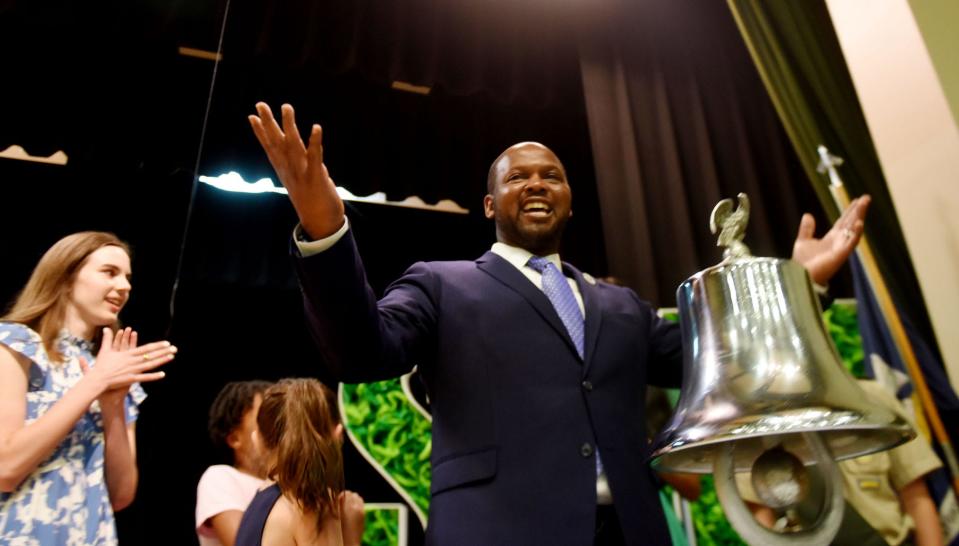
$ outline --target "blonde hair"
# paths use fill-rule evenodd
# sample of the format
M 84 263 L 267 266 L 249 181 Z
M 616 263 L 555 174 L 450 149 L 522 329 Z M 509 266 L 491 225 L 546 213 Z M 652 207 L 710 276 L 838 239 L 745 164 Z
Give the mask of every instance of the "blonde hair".
M 56 346 L 56 339 L 65 319 L 66 304 L 76 276 L 90 255 L 98 249 L 108 246 L 116 246 L 131 254 L 128 245 L 111 233 L 91 231 L 73 233 L 61 239 L 48 249 L 36 265 L 27 283 L 18 295 L 6 315 L 1 320 L 27 325 L 39 334 L 50 360 L 61 363 L 63 356 Z M 101 334 L 98 328 L 94 341 L 98 345 Z
M 304 513 L 315 514 L 318 533 L 325 515 L 339 516 L 338 500 L 344 486 L 342 454 L 336 432 L 339 416 L 334 393 L 315 379 L 284 379 L 266 390 L 257 416 L 257 422 L 264 446 L 274 455 L 267 475 L 276 482 L 283 494 L 295 503 Z

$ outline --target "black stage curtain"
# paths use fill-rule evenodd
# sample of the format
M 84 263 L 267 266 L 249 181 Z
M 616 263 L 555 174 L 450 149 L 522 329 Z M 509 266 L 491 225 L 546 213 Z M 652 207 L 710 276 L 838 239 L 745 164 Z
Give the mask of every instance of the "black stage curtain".
M 676 287 L 691 273 L 718 262 L 721 256 L 708 227 L 709 213 L 718 200 L 745 192 L 753 203 L 746 240 L 755 255 L 789 256 L 802 211 L 816 214 L 821 230 L 827 223 L 778 120 L 726 5 L 682 0 L 645 0 L 617 3 L 613 15 L 582 31 L 581 64 L 609 269 L 644 296 L 662 306 L 674 305 Z

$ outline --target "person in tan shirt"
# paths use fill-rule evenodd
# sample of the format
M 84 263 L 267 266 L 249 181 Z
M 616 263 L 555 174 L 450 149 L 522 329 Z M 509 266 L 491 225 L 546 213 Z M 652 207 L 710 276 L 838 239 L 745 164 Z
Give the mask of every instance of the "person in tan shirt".
M 925 482 L 925 476 L 943 465 L 924 437 L 918 437 L 893 449 L 839 462 L 847 507 L 842 526 L 833 544 L 849 544 L 854 542 L 858 546 L 885 543 L 894 546 L 913 544 L 917 546 L 941 546 L 944 542 L 942 529 L 936 505 L 930 495 Z M 772 509 L 756 503 L 757 497 L 751 486 L 749 473 L 735 476 L 740 493 L 750 506 L 758 521 L 768 527 L 774 527 L 777 517 Z M 860 380 L 859 384 L 873 400 L 889 408 L 911 422 L 903 407 L 893 395 L 876 381 Z

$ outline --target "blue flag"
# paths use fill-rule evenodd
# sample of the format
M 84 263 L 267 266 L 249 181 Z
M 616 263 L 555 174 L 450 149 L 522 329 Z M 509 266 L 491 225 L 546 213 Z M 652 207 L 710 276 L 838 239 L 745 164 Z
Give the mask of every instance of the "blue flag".
M 867 279 L 864 269 L 857 256 L 853 255 L 850 260 L 857 303 L 857 315 L 865 357 L 864 366 L 866 375 L 890 387 L 905 406 L 915 412 L 922 410 L 912 406 L 910 398 L 914 389 L 908 370 L 893 340 Z M 924 339 L 919 335 L 906 316 L 899 315 L 911 344 L 923 376 L 948 434 L 952 435 L 952 445 L 956 446 L 955 437 L 959 428 L 959 398 L 951 386 L 944 367 Z M 938 506 L 945 533 L 946 543 L 952 546 L 959 546 L 959 509 L 952 486 L 952 476 L 945 464 L 942 468 L 927 475 L 927 483 L 931 496 Z M 933 441 L 933 447 L 940 459 L 945 462 L 945 458 L 937 442 Z

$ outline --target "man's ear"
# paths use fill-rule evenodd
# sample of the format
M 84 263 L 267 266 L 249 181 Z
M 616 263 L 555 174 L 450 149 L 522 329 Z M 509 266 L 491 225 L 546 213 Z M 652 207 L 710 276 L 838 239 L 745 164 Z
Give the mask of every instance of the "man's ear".
M 493 219 L 495 214 L 493 206 L 493 195 L 487 194 L 484 198 L 483 205 L 484 203 L 484 214 L 487 219 Z

